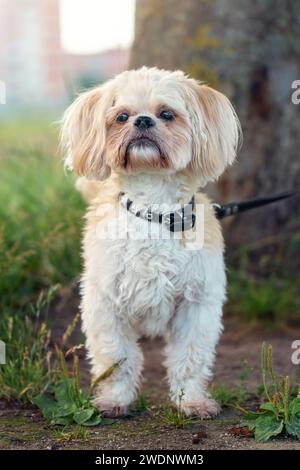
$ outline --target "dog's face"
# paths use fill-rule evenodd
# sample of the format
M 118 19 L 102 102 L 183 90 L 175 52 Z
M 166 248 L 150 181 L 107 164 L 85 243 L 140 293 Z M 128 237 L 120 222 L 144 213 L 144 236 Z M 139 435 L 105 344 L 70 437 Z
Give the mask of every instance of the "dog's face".
M 81 175 L 96 179 L 105 179 L 112 171 L 124 173 L 156 172 L 173 174 L 185 169 L 198 178 L 200 185 L 217 178 L 235 158 L 239 135 L 239 123 L 231 104 L 224 95 L 187 77 L 181 71 L 171 72 L 143 67 L 142 69 L 125 72 L 101 86 L 79 96 L 66 112 L 63 119 L 62 140 L 67 149 L 67 165 Z

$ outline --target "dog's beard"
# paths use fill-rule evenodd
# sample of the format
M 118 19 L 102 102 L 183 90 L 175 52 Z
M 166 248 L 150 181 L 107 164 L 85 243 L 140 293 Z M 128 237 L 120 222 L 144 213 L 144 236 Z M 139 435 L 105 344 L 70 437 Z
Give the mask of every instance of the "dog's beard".
M 124 165 L 125 169 L 140 169 L 143 167 L 152 168 L 150 167 L 156 168 L 167 167 L 167 162 L 165 157 L 162 153 L 158 143 L 151 139 L 146 137 L 140 137 L 130 141 L 126 148 Z

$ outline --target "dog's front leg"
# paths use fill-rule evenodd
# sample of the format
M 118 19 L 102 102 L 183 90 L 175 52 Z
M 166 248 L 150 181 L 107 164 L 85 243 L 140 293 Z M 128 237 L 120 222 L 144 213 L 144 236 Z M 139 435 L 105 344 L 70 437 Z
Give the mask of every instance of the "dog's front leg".
M 86 292 L 82 304 L 82 310 L 83 328 L 87 338 L 86 343 L 88 353 L 92 366 L 92 374 L 95 381 L 112 366 L 116 365 L 111 375 L 105 379 L 100 381 L 97 386 L 94 401 L 97 407 L 102 411 L 105 416 L 115 417 L 125 414 L 129 406 L 136 397 L 137 392 L 139 385 L 143 361 L 143 357 L 135 335 L 131 328 L 118 317 L 114 313 L 115 305 L 109 300 L 91 292 Z
M 213 300 L 207 296 L 201 303 L 185 300 L 179 305 L 168 336 L 166 351 L 167 358 L 166 363 L 171 392 L 171 399 L 188 415 L 195 415 L 204 418 L 209 418 L 218 414 L 220 407 L 210 396 L 207 390 L 207 384 L 211 374 L 215 353 L 215 347 L 222 329 L 221 321 L 222 307 L 222 302 Z

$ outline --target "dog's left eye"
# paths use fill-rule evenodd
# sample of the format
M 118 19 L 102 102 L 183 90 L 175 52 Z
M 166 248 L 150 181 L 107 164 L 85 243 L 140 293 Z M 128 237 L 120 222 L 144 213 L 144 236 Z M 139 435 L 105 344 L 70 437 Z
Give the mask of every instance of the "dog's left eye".
M 172 120 L 175 118 L 174 113 L 171 111 L 170 111 L 165 110 L 160 113 L 160 117 L 165 120 L 171 121 Z
M 128 113 L 120 113 L 122 114 L 118 115 L 117 120 L 116 118 L 117 122 L 123 122 L 127 121 L 129 117 Z

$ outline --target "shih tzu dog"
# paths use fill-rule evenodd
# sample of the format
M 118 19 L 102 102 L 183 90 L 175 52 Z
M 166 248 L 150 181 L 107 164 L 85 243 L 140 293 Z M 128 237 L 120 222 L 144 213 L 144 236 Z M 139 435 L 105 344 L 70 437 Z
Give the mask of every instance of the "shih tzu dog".
M 143 358 L 139 342 L 141 336 L 162 336 L 166 339 L 165 360 L 171 400 L 187 414 L 208 418 L 219 413 L 219 405 L 210 397 L 207 387 L 211 374 L 217 341 L 222 330 L 222 308 L 226 295 L 226 281 L 223 257 L 223 241 L 221 231 L 210 201 L 197 190 L 208 182 L 217 179 L 228 165 L 235 159 L 240 132 L 239 122 L 231 104 L 223 94 L 188 77 L 181 71 L 168 71 L 144 67 L 138 70 L 126 71 L 102 85 L 80 95 L 64 114 L 62 126 L 62 143 L 66 152 L 66 165 L 80 176 L 77 185 L 90 201 L 84 237 L 84 271 L 81 283 L 83 328 L 87 338 L 87 347 L 94 377 L 98 377 L 113 364 L 119 364 L 106 380 L 99 382 L 94 402 L 106 415 L 117 416 L 124 414 L 137 395 L 143 366 Z M 195 206 L 203 206 L 203 247 L 192 250 L 189 234 L 197 229 Z M 127 223 L 126 236 L 102 236 L 104 228 L 125 215 Z M 134 235 L 149 232 L 149 227 L 157 232 L 155 237 Z M 187 203 L 192 209 L 186 217 L 184 208 Z

